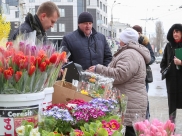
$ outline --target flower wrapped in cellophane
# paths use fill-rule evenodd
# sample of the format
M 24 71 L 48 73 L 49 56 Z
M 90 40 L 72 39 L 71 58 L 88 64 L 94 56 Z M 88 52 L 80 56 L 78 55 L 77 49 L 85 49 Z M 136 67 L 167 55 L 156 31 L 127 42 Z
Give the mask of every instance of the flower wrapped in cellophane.
M 106 77 L 101 75 L 90 72 L 84 71 L 85 72 L 81 72 L 81 79 L 78 86 L 77 90 L 83 94 L 87 95 L 94 98 L 104 98 L 106 94 L 105 93 L 112 88 L 112 84 L 114 80 L 113 78 Z
M 50 42 L 44 43 L 40 42 L 35 45 L 35 39 L 36 35 L 35 31 L 33 32 L 26 34 L 24 34 L 21 38 L 17 38 L 17 40 L 12 42 L 8 42 L 6 46 L 6 48 L 0 48 L 0 82 L 1 86 L 0 90 L 0 94 L 18 94 L 33 93 L 41 91 L 46 87 L 48 87 L 53 86 L 53 85 L 57 78 L 60 71 L 62 65 L 66 60 L 67 56 L 67 52 L 61 49 L 57 52 L 54 44 Z
M 136 135 L 137 136 L 158 136 L 156 135 L 165 136 L 181 136 L 178 134 L 174 134 L 175 128 L 175 124 L 170 121 L 172 120 L 168 120 L 164 122 L 163 122 L 158 119 L 153 119 L 150 121 L 143 118 L 145 117 L 141 117 L 137 115 L 139 114 L 136 114 L 136 120 L 133 121 L 133 127 L 135 131 Z

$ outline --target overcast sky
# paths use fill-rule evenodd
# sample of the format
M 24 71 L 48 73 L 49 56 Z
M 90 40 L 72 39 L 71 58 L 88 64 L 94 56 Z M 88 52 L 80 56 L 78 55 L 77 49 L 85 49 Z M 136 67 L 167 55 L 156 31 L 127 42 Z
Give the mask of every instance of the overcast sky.
M 151 34 L 155 32 L 155 22 L 160 20 L 163 24 L 163 26 L 165 33 L 167 33 L 170 27 L 175 23 L 182 23 L 182 8 L 180 8 L 178 7 L 182 5 L 182 0 L 116 0 L 115 4 L 115 6 L 113 8 L 113 15 L 114 21 L 119 21 L 122 23 L 127 23 L 131 25 L 132 26 L 137 24 L 142 26 L 144 30 L 145 26 L 146 26 L 146 30 L 148 34 Z M 111 8 L 114 2 L 114 0 L 108 0 L 109 5 L 111 5 L 108 8 L 108 19 L 110 22 L 111 18 Z M 153 20 L 144 21 L 147 19 L 150 19 L 148 18 L 153 18 Z M 116 3 L 120 3 L 121 4 L 117 4 L 116 6 Z

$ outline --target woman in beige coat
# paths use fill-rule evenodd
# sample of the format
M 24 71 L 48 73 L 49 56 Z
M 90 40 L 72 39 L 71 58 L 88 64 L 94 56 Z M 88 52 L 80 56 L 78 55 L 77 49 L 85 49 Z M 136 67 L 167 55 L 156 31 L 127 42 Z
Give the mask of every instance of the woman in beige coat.
M 138 34 L 135 30 L 131 28 L 126 28 L 128 29 L 123 30 L 120 35 L 120 48 L 116 54 L 114 54 L 113 58 L 108 67 L 99 64 L 95 66 L 90 66 L 89 71 L 104 75 L 110 77 L 114 78 L 114 81 L 113 86 L 119 89 L 121 89 L 120 90 L 122 94 L 126 94 L 128 97 L 128 101 L 126 113 L 124 121 L 124 125 L 126 126 L 126 132 L 125 136 L 135 136 L 135 134 L 134 130 L 132 126 L 132 122 L 135 118 L 136 114 L 145 118 L 146 111 L 147 107 L 147 94 L 145 85 L 146 71 L 146 64 L 150 62 L 151 59 L 150 54 L 148 49 L 142 45 L 138 44 L 138 39 L 139 35 Z

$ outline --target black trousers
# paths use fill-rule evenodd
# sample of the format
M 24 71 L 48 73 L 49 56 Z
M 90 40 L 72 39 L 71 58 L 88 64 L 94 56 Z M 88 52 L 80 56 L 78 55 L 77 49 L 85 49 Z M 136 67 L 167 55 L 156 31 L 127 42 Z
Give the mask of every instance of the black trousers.
M 134 129 L 132 126 L 126 126 L 126 129 L 125 136 L 136 136 Z

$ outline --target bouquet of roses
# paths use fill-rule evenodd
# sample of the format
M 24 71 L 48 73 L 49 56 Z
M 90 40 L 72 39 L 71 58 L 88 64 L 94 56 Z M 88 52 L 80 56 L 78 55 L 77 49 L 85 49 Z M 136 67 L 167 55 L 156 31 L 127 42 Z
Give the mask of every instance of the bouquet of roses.
M 67 52 L 61 49 L 58 51 L 55 50 L 55 46 L 52 44 L 46 44 L 48 45 L 40 44 L 36 45 L 31 42 L 32 43 L 29 42 L 32 36 L 36 32 L 33 32 L 28 35 L 31 35 L 27 40 L 8 42 L 6 48 L 4 48 L 0 47 L 0 82 L 1 86 L 0 90 L 0 94 L 17 94 L 34 93 L 43 90 L 45 87 L 52 86 L 56 80 L 58 76 L 60 69 L 62 65 L 65 61 L 67 57 Z

